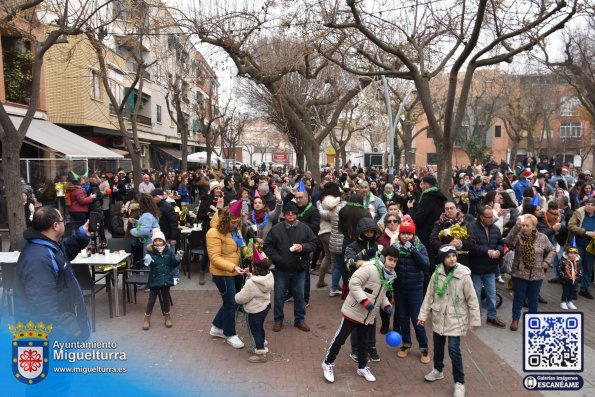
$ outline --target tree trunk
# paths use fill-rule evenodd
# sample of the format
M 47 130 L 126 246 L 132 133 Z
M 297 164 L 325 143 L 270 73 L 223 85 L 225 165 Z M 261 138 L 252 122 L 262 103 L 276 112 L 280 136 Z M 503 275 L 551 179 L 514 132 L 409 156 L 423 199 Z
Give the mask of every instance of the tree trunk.
M 180 131 L 179 131 L 181 138 L 181 170 L 186 171 L 188 170 L 188 164 L 187 160 L 188 154 L 188 132 L 187 128 L 185 128 Z M 183 122 L 184 126 L 187 123 Z
M 304 152 L 302 148 L 296 149 L 298 148 L 293 148 L 295 149 L 296 163 L 297 168 L 301 170 L 302 171 L 306 170 L 305 169 Z
M 450 189 L 452 185 L 452 142 L 445 142 L 441 145 L 436 142 L 438 147 L 443 148 L 443 150 L 437 150 L 437 163 L 438 171 L 437 173 L 438 187 L 448 198 L 450 195 Z
M 341 165 L 344 166 L 347 162 L 346 144 L 345 142 L 345 144 L 341 146 L 341 154 L 340 152 L 341 158 Z M 338 168 L 337 169 L 338 171 Z
M 4 177 L 7 211 L 8 226 L 10 233 L 10 251 L 15 250 L 17 241 L 22 235 L 26 228 L 25 215 L 21 200 L 20 171 L 20 150 L 22 146 L 23 140 L 16 137 L 16 131 L 12 133 L 5 131 L 7 138 L 2 144 L 2 165 Z
M 515 170 L 516 162 L 516 158 L 519 146 L 520 140 L 514 139 L 510 140 L 512 141 L 511 151 L 509 164 L 510 168 L 514 173 Z
M 320 160 L 319 162 L 320 154 L 320 145 L 313 144 L 308 146 L 304 152 L 307 166 L 309 171 L 311 171 L 314 180 L 317 186 L 320 181 Z

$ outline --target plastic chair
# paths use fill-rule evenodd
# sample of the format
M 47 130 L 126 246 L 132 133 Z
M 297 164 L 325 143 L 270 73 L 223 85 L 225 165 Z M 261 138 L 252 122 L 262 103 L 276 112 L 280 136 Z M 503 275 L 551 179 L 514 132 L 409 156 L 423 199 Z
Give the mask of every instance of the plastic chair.
M 124 269 L 124 279 L 122 285 L 123 314 L 126 315 L 126 301 L 130 299 L 128 288 L 131 284 L 134 288 L 133 290 L 134 296 L 134 303 L 137 304 L 137 290 L 139 285 L 144 285 L 148 284 L 150 269 L 147 267 L 143 269 Z
M 192 255 L 196 255 L 200 264 L 201 257 L 205 254 L 206 246 L 205 233 L 201 231 L 192 231 L 188 239 L 188 245 L 187 247 L 188 251 L 188 255 L 190 255 L 189 261 L 184 263 L 188 265 L 187 266 L 186 271 L 189 279 L 191 275 L 190 272 L 190 265 L 192 261 Z
M 90 270 L 88 265 L 72 265 L 73 271 L 80 285 L 84 297 L 90 297 L 92 309 L 92 331 L 95 332 L 96 326 L 96 302 L 95 295 L 100 291 L 105 288 L 108 295 L 109 313 L 111 319 L 113 316 L 113 310 L 110 279 L 109 272 L 97 278 L 96 279 L 94 270 Z M 102 280 L 105 279 L 105 284 L 99 284 L 98 281 Z

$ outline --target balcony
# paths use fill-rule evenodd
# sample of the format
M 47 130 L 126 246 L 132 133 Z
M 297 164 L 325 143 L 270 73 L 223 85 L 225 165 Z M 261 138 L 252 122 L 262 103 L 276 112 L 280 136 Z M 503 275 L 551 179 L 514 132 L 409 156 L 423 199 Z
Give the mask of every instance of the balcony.
M 148 126 L 152 126 L 152 120 L 150 117 L 139 115 L 137 115 L 137 122 Z

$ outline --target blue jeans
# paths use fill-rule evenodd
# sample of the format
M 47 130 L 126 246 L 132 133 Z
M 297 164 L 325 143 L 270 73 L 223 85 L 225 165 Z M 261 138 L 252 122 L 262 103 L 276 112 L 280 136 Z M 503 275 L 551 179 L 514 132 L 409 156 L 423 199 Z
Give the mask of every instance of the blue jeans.
M 248 319 L 249 327 L 252 335 L 254 339 L 256 349 L 263 350 L 265 347 L 264 343 L 265 339 L 264 321 L 269 311 L 270 305 L 264 310 L 258 313 L 248 313 Z
M 225 336 L 230 337 L 236 335 L 235 318 L 236 307 L 235 298 L 236 291 L 235 282 L 235 277 L 217 276 L 213 275 L 212 278 L 218 289 L 223 301 L 223 304 L 217 313 L 212 323 L 216 327 L 222 329 Z
M 395 290 L 395 300 L 397 308 L 398 319 L 402 334 L 403 342 L 403 346 L 411 347 L 412 343 L 410 331 L 410 325 L 412 322 L 415 332 L 417 341 L 418 341 L 421 351 L 428 351 L 428 339 L 423 326 L 416 325 L 422 303 L 424 298 L 422 289 L 419 290 L 407 291 Z
M 304 291 L 305 279 L 307 270 L 296 273 L 291 273 L 275 270 L 273 271 L 274 279 L 274 288 L 275 292 L 274 301 L 274 323 L 283 323 L 284 317 L 284 313 L 283 308 L 286 295 L 286 291 L 290 291 L 294 299 L 294 324 L 299 324 L 305 322 L 305 310 Z
M 494 319 L 496 316 L 496 296 L 495 273 L 490 273 L 488 274 L 472 274 L 471 276 L 479 304 L 480 310 L 480 314 L 481 316 L 482 303 L 481 294 L 482 286 L 482 282 L 485 288 L 488 311 L 487 318 L 490 319 Z
M 331 289 L 334 290 L 338 290 L 339 288 L 339 281 L 341 278 L 343 272 L 344 264 L 344 259 L 343 255 L 333 254 L 332 253 L 332 257 L 334 261 L 335 265 L 333 272 L 331 276 Z
M 540 289 L 543 282 L 543 280 L 528 281 L 523 279 L 513 277 L 513 287 L 514 295 L 513 299 L 512 318 L 514 320 L 520 320 L 521 312 L 524 301 L 526 297 L 528 301 L 528 312 L 533 314 L 537 312 Z
M 593 271 L 595 256 L 586 252 L 586 247 L 582 247 L 578 246 L 579 254 L 581 258 L 582 268 L 582 280 L 581 291 L 588 291 L 589 286 L 591 282 L 591 275 Z
M 180 272 L 180 266 L 175 266 L 177 267 L 172 268 L 171 273 L 172 271 L 172 276 L 175 278 L 179 278 Z
M 442 336 L 433 331 L 434 353 L 434 368 L 442 373 L 444 366 L 444 346 L 448 337 L 448 349 L 452 364 L 454 381 L 459 383 L 464 384 L 464 375 L 462 357 L 460 346 L 460 336 Z

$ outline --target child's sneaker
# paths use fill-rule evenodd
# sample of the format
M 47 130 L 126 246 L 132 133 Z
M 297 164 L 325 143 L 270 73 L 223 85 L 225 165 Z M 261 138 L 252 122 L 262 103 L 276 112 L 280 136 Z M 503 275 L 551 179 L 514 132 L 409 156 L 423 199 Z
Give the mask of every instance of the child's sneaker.
M 455 385 L 453 396 L 454 397 L 465 397 L 465 385 L 457 382 Z
M 430 361 L 430 359 L 428 351 L 421 351 L 421 355 L 420 359 L 421 363 L 426 364 L 428 364 Z
M 334 378 L 333 369 L 334 364 L 329 364 L 325 362 L 322 363 L 323 373 L 324 377 L 326 381 L 332 383 L 334 382 Z
M 442 371 L 439 371 L 434 368 L 433 368 L 431 372 L 424 376 L 424 379 L 429 382 L 431 382 L 445 378 L 444 377 L 444 375 Z
M 567 305 L 569 309 L 573 310 L 577 310 L 577 308 L 572 301 L 569 301 Z
M 369 367 L 366 367 L 362 369 L 357 368 L 357 374 L 360 376 L 364 377 L 367 381 L 371 382 L 375 382 L 377 380 L 376 379 L 369 369 Z
M 567 308 L 569 308 L 567 303 L 565 302 L 561 302 L 560 307 L 562 308 L 560 309 L 567 310 L 569 309 Z
M 351 352 L 349 355 L 349 356 L 354 362 L 358 362 L 358 358 L 356 353 L 355 352 Z
M 376 362 L 380 362 L 380 357 L 378 353 L 376 348 L 370 348 L 369 351 L 369 353 L 371 361 Z
M 237 335 L 233 335 L 233 336 L 227 338 L 226 341 L 229 345 L 237 349 L 240 349 L 244 347 L 244 343 L 241 340 Z
M 506 283 L 505 282 L 502 277 L 501 275 L 496 278 L 497 283 L 502 284 Z
M 336 290 L 331 288 L 329 292 L 329 296 L 332 297 L 337 296 L 341 294 L 341 291 L 340 290 Z
M 223 332 L 223 330 L 212 325 L 210 332 L 210 335 L 214 337 L 224 338 L 225 339 L 226 337 Z

